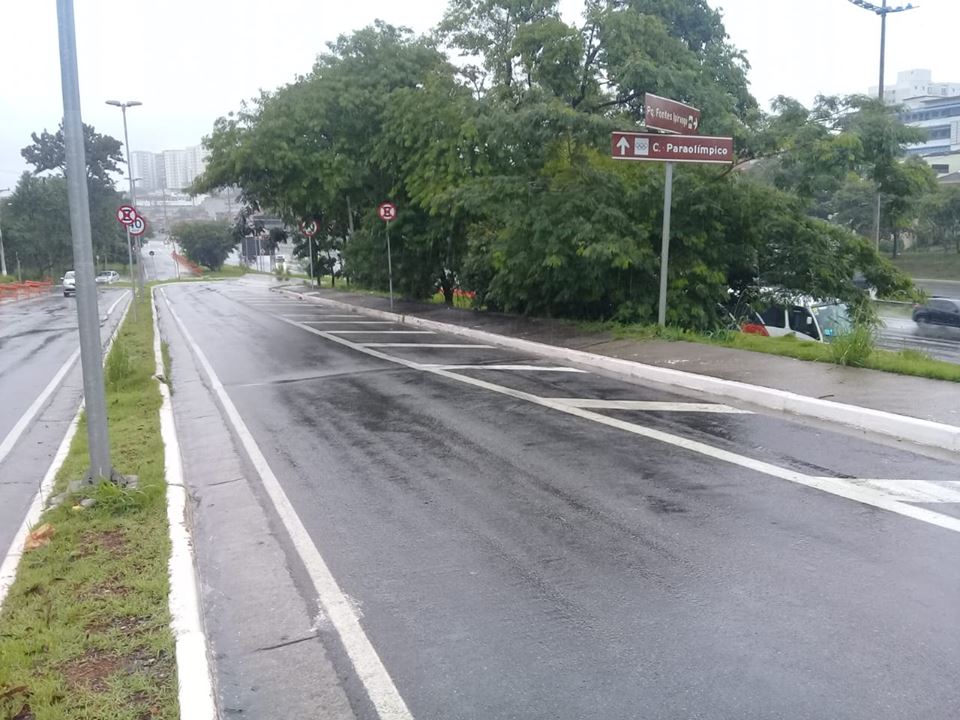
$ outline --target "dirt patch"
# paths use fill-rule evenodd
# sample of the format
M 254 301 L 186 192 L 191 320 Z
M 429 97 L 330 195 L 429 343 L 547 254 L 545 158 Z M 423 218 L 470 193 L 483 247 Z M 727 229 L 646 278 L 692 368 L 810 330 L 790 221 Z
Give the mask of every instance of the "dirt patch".
M 84 556 L 100 548 L 112 555 L 121 555 L 125 553 L 128 543 L 125 531 L 121 529 L 110 530 L 84 533 L 81 537 L 77 552 Z
M 119 631 L 127 636 L 136 636 L 151 630 L 151 618 L 144 616 L 137 617 L 120 617 L 110 618 L 103 620 L 98 619 L 85 625 L 87 632 L 91 634 L 103 634 L 113 630 Z
M 83 688 L 101 692 L 107 689 L 106 680 L 124 667 L 123 659 L 91 650 L 82 657 L 64 664 L 61 668 L 66 683 L 71 689 Z
M 116 577 L 111 577 L 101 583 L 94 585 L 83 591 L 83 596 L 87 598 L 94 599 L 116 597 L 124 597 L 128 595 L 132 592 L 131 588 L 120 583 Z

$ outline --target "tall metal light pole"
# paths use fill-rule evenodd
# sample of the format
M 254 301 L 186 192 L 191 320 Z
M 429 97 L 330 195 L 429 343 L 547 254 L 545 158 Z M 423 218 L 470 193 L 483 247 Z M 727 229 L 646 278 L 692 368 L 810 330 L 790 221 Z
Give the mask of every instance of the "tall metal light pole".
M 123 116 L 124 138 L 127 166 L 127 173 L 129 181 L 129 193 L 132 206 L 136 207 L 136 201 L 135 188 L 132 173 L 126 114 L 126 108 L 131 107 L 139 106 L 143 103 L 134 100 L 123 102 L 115 100 L 107 100 L 106 104 L 120 108 Z M 126 230 L 128 250 L 128 258 L 130 270 L 131 280 L 139 289 L 142 295 L 142 284 L 140 281 L 140 273 L 134 278 L 133 264 L 132 239 L 129 230 L 129 226 L 126 226 Z M 138 269 L 143 265 L 138 258 Z
M 113 477 L 107 424 L 97 291 L 95 280 L 83 126 L 81 116 L 73 0 L 57 0 L 57 9 L 63 105 L 63 122 L 67 180 L 76 282 L 76 293 L 84 398 L 87 420 L 91 481 Z
M 3 243 L 2 228 L 2 217 L 0 217 L 0 275 L 7 275 L 7 268 Z M 0 188 L 0 193 L 11 191 L 10 188 Z M 0 204 L 0 212 L 2 212 L 2 204 Z
M 882 5 L 876 5 L 865 0 L 847 0 L 853 4 L 861 8 L 872 12 L 881 17 L 880 61 L 879 70 L 878 96 L 880 101 L 884 103 L 885 87 L 885 52 L 887 15 L 895 13 L 899 13 L 918 8 L 911 3 L 904 6 L 888 7 L 887 0 L 882 0 Z M 882 197 L 878 191 L 876 207 L 875 238 L 875 245 L 878 253 L 880 248 L 880 233 Z

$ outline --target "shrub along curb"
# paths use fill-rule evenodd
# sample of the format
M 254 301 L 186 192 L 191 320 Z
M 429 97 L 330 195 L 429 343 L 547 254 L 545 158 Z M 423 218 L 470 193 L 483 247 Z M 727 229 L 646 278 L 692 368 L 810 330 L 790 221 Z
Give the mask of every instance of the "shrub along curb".
M 121 473 L 139 476 L 139 489 L 122 489 L 107 482 L 43 513 L 40 526 L 49 525 L 53 534 L 45 538 L 35 530 L 30 537 L 38 546 L 23 553 L 15 582 L 0 613 L 0 717 L 33 717 L 55 720 L 80 717 L 118 720 L 177 719 L 177 671 L 169 613 L 167 564 L 170 552 L 165 500 L 164 449 L 160 434 L 160 395 L 153 374 L 153 331 L 149 298 L 140 298 L 137 317 L 125 319 L 106 363 L 109 428 L 114 463 Z M 85 471 L 87 447 L 83 420 L 57 477 L 57 491 Z M 82 508 L 79 499 L 96 499 L 94 507 Z

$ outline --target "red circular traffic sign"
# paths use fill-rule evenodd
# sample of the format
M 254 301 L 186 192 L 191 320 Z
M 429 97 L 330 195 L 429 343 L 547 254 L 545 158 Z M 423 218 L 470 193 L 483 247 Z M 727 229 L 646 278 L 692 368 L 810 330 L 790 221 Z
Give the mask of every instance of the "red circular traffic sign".
M 378 207 L 378 214 L 381 220 L 389 223 L 396 219 L 397 213 L 397 206 L 391 202 L 383 202 Z
M 134 207 L 130 205 L 122 205 L 117 209 L 116 214 L 117 220 L 122 224 L 128 226 L 132 225 L 138 217 L 138 213 Z
M 312 220 L 308 222 L 301 222 L 300 228 L 304 235 L 308 237 L 313 237 L 318 231 L 318 224 L 316 220 Z
M 146 219 L 138 214 L 133 222 L 129 224 L 129 231 L 131 235 L 136 236 L 143 235 L 146 231 L 147 226 Z

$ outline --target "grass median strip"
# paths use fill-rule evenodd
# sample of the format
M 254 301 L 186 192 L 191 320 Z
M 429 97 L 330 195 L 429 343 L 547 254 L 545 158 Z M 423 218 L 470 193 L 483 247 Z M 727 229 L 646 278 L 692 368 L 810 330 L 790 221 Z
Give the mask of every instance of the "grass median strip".
M 174 719 L 178 716 L 176 667 L 168 604 L 169 590 L 167 568 L 170 548 L 166 515 L 163 454 L 159 425 L 160 394 L 154 376 L 152 315 L 148 296 L 140 301 L 136 318 L 129 314 L 108 358 L 105 371 L 110 438 L 114 465 L 122 474 L 139 476 L 138 489 L 122 489 L 106 483 L 45 512 L 29 541 L 37 546 L 25 552 L 0 615 L 0 717 L 45 720 L 76 718 L 122 720 Z M 87 470 L 87 431 L 83 420 L 59 475 L 55 494 Z M 78 502 L 86 496 L 97 500 L 95 506 L 81 510 Z

